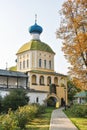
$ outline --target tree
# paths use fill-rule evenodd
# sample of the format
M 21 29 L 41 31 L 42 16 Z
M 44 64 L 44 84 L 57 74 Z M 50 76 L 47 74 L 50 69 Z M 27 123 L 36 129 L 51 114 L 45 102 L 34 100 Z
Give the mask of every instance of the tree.
M 59 38 L 63 40 L 63 44 L 62 51 L 64 52 L 65 56 L 65 57 L 71 65 L 69 68 L 69 74 L 73 76 L 71 77 L 75 77 L 74 78 L 75 83 L 79 85 L 76 85 L 82 89 L 87 89 L 87 0 L 67 0 L 62 6 L 62 8 L 60 12 L 62 19 L 61 18 L 61 23 L 59 28 L 56 32 L 57 39 L 58 38 Z
M 68 89 L 68 99 L 71 103 L 73 101 L 74 97 L 77 92 L 82 91 L 78 88 L 77 88 L 73 82 L 74 81 L 69 80 L 67 83 Z
M 1 103 L 2 105 L 2 98 L 0 94 L 0 113 L 2 109 L 1 110 L 2 106 Z
M 9 92 L 11 93 L 3 98 L 5 99 L 2 99 L 2 109 L 5 113 L 6 112 L 9 110 L 10 107 L 12 110 L 16 110 L 19 106 L 23 106 L 27 104 L 29 100 L 27 99 L 29 99 L 26 95 L 26 91 L 23 89 L 15 89 Z

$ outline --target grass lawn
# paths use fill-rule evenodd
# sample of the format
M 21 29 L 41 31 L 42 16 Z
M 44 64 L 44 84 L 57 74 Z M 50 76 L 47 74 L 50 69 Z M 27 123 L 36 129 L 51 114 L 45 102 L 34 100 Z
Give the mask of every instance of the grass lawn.
M 53 112 L 54 108 L 51 108 L 47 107 L 44 114 L 42 114 L 37 118 L 33 119 L 27 126 L 27 130 L 29 129 L 30 130 L 49 130 L 50 121 L 52 110 Z
M 67 110 L 68 111 L 65 111 L 66 114 L 75 125 L 77 126 L 78 130 L 87 130 L 87 118 L 75 117 L 73 117 L 71 112 Z
M 76 125 L 79 130 L 87 130 L 87 118 L 70 118 L 75 125 Z

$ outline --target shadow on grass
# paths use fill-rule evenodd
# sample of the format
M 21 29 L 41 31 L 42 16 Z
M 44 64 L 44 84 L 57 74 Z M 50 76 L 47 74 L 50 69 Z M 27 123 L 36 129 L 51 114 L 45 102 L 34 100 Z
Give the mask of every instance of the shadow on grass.
M 38 116 L 40 117 L 35 118 L 30 122 L 29 123 L 28 125 L 27 123 L 27 130 L 49 130 L 50 122 L 51 114 L 54 109 L 54 108 L 47 107 L 45 110 L 45 113 L 40 115 Z

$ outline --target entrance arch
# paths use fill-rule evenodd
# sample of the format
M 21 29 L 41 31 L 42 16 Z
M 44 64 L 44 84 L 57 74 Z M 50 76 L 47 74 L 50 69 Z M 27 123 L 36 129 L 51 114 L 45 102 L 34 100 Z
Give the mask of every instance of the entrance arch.
M 48 94 L 47 101 L 47 106 L 56 107 L 57 102 L 59 105 L 60 103 L 60 101 L 58 97 L 54 94 L 50 94 L 49 96 Z

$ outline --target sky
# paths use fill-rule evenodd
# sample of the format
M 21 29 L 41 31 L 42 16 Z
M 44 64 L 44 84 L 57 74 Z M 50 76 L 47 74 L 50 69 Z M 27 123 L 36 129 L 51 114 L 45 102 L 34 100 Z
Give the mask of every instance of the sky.
M 62 45 L 62 43 L 60 39 L 56 39 L 56 30 L 59 28 L 60 24 L 60 16 L 59 11 L 62 7 L 62 4 L 66 1 L 64 0 L 0 0 L 0 69 L 5 69 L 10 67 L 16 65 L 16 61 L 15 63 L 16 58 L 16 54 L 18 50 L 22 45 L 31 40 L 31 36 L 28 31 L 28 28 L 35 23 L 35 14 L 37 14 L 37 24 L 41 26 L 43 29 L 43 31 L 40 37 L 41 41 L 42 41 L 48 44 L 53 50 L 56 53 L 54 61 L 55 63 L 55 71 L 59 73 L 66 74 L 67 74 L 69 64 L 67 62 L 61 49 Z

